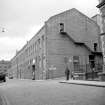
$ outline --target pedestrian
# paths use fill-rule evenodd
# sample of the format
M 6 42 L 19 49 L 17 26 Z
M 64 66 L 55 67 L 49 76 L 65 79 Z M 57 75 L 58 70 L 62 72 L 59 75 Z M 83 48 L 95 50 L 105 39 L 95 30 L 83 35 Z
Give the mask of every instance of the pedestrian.
M 72 71 L 71 75 L 71 79 L 74 79 L 74 73 Z
M 66 80 L 69 80 L 70 71 L 68 67 L 67 66 L 65 70 Z
M 92 68 L 92 80 L 94 80 L 94 78 L 95 68 Z

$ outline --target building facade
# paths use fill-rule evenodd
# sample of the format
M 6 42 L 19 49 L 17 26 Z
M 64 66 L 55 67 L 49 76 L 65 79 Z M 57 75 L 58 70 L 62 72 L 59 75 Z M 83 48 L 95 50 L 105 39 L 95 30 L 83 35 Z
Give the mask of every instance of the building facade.
M 100 13 L 102 17 L 102 22 L 103 28 L 103 32 L 105 32 L 105 0 L 99 0 L 99 5 L 96 6 L 100 9 Z
M 100 9 L 101 19 L 102 17 L 101 21 L 102 20 L 101 22 L 102 26 L 102 30 L 100 35 L 101 43 L 101 47 L 103 54 L 103 58 L 104 66 L 105 64 L 105 0 L 99 0 L 99 5 L 96 6 Z M 104 68 L 103 66 L 104 73 L 105 71 L 105 65 Z
M 8 71 L 11 67 L 11 63 L 12 62 L 8 61 L 1 60 L 0 63 L 0 73 L 4 73 L 4 74 L 8 75 Z
M 93 66 L 96 66 L 93 64 L 98 64 L 102 63 L 102 55 L 100 51 L 99 36 L 100 31 L 99 27 L 94 21 L 83 14 L 74 8 L 72 9 L 64 12 L 57 15 L 53 16 L 46 21 L 44 25 L 39 31 L 36 35 L 34 35 L 32 39 L 29 41 L 27 43 L 21 50 L 17 52 L 15 56 L 11 59 L 12 65 L 11 69 L 10 70 L 10 74 L 17 78 L 25 78 L 32 79 L 33 77 L 36 79 L 46 79 L 60 77 L 65 75 L 65 70 L 66 64 L 64 63 L 67 63 L 69 68 L 72 72 L 80 72 L 78 71 L 86 72 L 90 72 L 82 65 L 87 65 L 89 64 Z M 35 64 L 35 70 L 33 70 L 33 61 Z
M 91 18 L 93 20 L 97 23 L 100 28 L 100 32 L 103 32 L 103 29 L 102 18 L 100 14 L 97 14 Z

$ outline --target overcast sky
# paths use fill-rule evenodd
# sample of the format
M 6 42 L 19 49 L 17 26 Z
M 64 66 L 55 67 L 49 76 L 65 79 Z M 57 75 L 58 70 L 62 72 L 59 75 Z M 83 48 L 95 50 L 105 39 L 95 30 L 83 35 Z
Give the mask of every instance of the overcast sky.
M 56 14 L 60 13 L 64 11 L 72 8 L 76 8 L 83 13 L 88 16 L 91 17 L 98 13 L 99 13 L 99 11 L 96 7 L 97 3 L 98 5 L 98 0 L 0 0 L 0 60 L 4 59 L 5 60 L 9 60 L 15 55 L 16 51 L 16 50 L 20 50 L 22 47 L 22 46 L 26 44 L 26 41 L 30 40 L 32 37 L 41 27 L 48 18 Z M 5 28 L 5 32 L 2 32 L 2 28 Z

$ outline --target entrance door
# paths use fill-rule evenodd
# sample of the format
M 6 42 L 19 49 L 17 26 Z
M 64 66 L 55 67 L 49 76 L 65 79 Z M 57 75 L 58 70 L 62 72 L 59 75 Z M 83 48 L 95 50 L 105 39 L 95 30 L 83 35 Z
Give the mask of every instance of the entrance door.
M 76 73 L 80 72 L 80 65 L 79 67 L 80 63 L 79 60 L 79 56 L 73 56 L 73 61 L 74 69 L 74 73 Z
M 93 55 L 89 55 L 89 61 L 90 67 L 91 69 L 95 68 L 95 56 Z

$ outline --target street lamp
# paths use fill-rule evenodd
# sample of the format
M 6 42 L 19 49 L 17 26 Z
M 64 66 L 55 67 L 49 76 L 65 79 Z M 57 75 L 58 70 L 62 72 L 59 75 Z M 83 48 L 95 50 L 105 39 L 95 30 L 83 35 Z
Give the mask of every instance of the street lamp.
M 5 28 L 2 28 L 2 32 L 5 32 Z
M 34 81 L 35 79 L 35 59 L 33 59 L 32 66 L 33 78 Z
M 0 29 L 2 33 L 6 31 L 7 30 L 3 27 L 0 27 Z

